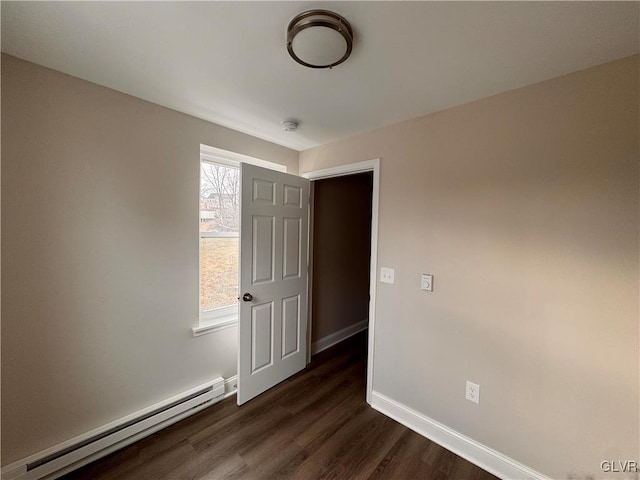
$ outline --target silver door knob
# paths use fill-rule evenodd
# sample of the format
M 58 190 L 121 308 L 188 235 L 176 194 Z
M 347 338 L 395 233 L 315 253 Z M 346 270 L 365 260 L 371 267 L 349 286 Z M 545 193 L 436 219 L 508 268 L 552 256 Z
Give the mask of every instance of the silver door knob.
M 251 302 L 253 300 L 253 296 L 249 293 L 245 293 L 242 298 L 243 301 L 246 302 Z

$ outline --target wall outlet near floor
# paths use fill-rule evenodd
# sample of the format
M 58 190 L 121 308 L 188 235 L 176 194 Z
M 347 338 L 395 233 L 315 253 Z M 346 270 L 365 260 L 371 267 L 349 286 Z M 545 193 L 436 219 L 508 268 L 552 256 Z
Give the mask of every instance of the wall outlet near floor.
M 425 273 L 421 274 L 421 289 L 425 291 L 433 291 L 433 275 L 431 274 L 423 274 Z
M 392 268 L 385 267 L 381 267 L 380 272 L 380 281 L 383 283 L 394 284 L 394 269 Z
M 466 394 L 465 398 L 468 400 L 477 404 L 479 404 L 480 394 L 480 386 L 476 384 L 466 380 Z

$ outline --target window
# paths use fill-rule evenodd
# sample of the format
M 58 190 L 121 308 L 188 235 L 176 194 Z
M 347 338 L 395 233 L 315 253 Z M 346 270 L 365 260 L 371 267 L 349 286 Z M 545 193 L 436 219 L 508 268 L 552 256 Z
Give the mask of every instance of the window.
M 200 247 L 200 319 L 198 327 L 193 328 L 193 334 L 197 336 L 205 333 L 237 324 L 238 314 L 239 260 L 240 206 L 240 163 L 244 162 L 281 171 L 287 171 L 284 166 L 209 147 L 202 145 L 201 149 L 200 162 L 200 193 L 199 202 L 200 218 L 199 225 Z
M 227 320 L 232 322 L 237 316 L 238 277 L 240 199 L 239 194 L 239 171 L 238 167 L 202 160 L 200 171 L 200 303 L 201 319 L 210 323 Z

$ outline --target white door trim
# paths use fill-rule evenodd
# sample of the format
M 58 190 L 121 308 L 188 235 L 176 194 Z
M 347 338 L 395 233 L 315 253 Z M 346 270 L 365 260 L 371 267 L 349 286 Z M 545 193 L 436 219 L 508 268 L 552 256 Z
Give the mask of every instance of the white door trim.
M 317 180 L 355 174 L 369 171 L 373 172 L 372 205 L 371 236 L 370 292 L 368 334 L 368 357 L 366 397 L 367 403 L 372 404 L 374 358 L 375 308 L 377 280 L 377 254 L 378 232 L 379 190 L 380 166 L 380 158 L 303 173 L 300 175 L 310 180 Z M 312 264 L 312 252 L 309 252 L 309 263 Z M 311 296 L 311 291 L 309 291 L 309 299 Z M 308 345 L 309 351 L 312 346 Z

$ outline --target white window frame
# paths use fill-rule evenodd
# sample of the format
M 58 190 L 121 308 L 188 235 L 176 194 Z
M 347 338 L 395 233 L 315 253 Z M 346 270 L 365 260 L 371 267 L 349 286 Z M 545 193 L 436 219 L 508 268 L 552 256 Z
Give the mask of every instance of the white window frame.
M 192 328 L 193 335 L 198 336 L 237 325 L 238 319 L 238 303 L 203 311 L 199 308 L 201 300 L 200 296 L 201 288 L 200 282 L 201 276 L 201 238 L 218 238 L 239 237 L 239 233 L 228 233 L 200 232 L 198 224 L 199 265 L 198 274 L 198 291 L 199 319 L 198 326 Z M 239 169 L 242 162 L 286 173 L 286 166 L 279 164 L 201 144 L 199 165 L 203 162 L 207 163 L 220 164 Z M 198 189 L 198 197 L 200 194 L 200 183 Z

